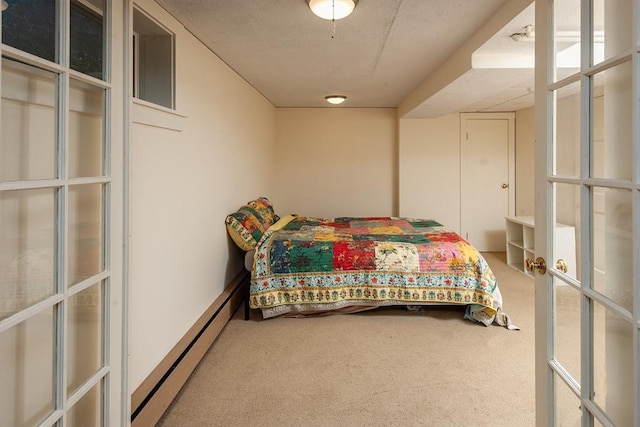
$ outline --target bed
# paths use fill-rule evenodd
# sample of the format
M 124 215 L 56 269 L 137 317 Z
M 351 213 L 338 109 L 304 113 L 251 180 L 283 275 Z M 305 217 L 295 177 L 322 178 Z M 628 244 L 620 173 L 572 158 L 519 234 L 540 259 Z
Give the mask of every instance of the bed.
M 252 309 L 260 309 L 264 318 L 355 312 L 387 306 L 425 307 L 431 305 L 465 305 L 465 318 L 488 326 L 493 323 L 512 329 L 516 329 L 502 309 L 502 299 L 496 278 L 483 256 L 459 235 L 433 220 L 393 217 L 364 217 L 318 218 L 293 215 L 278 217 L 267 199 L 261 198 L 251 202 L 227 218 L 227 228 L 234 241 L 247 253 L 247 259 L 251 272 L 249 302 Z

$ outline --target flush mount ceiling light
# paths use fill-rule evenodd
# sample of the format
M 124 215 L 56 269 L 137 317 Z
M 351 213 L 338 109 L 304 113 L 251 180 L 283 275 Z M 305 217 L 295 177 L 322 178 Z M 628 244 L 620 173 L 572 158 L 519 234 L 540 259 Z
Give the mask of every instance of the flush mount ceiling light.
M 350 15 L 356 6 L 357 0 L 307 0 L 310 9 L 318 17 L 329 20 L 338 20 Z
M 523 28 L 524 32 L 515 33 L 510 36 L 513 40 L 517 42 L 526 41 L 535 41 L 535 33 L 534 26 L 530 24 Z
M 330 103 L 336 105 L 343 103 L 346 99 L 346 96 L 342 95 L 329 95 L 324 98 Z

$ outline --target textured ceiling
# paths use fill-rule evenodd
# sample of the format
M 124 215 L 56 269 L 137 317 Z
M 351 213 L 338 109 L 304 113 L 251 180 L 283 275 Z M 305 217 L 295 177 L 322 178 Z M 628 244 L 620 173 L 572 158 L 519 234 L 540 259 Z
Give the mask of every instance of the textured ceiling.
M 226 63 L 277 107 L 327 107 L 324 96 L 330 94 L 344 94 L 349 98 L 343 107 L 396 107 L 480 29 L 486 21 L 507 2 L 515 0 L 360 0 L 351 16 L 335 22 L 335 30 L 330 22 L 314 16 L 304 0 L 155 0 Z M 533 85 L 533 72 L 531 68 L 516 70 L 471 70 L 414 108 L 406 117 L 431 117 L 454 111 L 492 111 L 512 109 L 508 101 L 521 99 L 518 105 L 528 106 L 525 100 Z M 515 16 L 513 21 L 478 51 L 487 53 L 524 50 L 533 55 L 533 43 L 515 43 L 509 36 L 533 20 L 533 6 L 522 17 Z

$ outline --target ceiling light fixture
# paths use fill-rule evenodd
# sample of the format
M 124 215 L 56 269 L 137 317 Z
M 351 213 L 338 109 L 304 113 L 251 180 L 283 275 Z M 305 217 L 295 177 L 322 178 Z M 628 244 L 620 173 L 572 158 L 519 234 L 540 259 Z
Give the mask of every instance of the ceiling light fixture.
M 326 101 L 332 104 L 337 105 L 342 103 L 346 101 L 347 97 L 343 95 L 329 95 L 325 97 Z
M 533 25 L 529 24 L 523 28 L 525 32 L 515 33 L 510 36 L 513 40 L 517 42 L 526 41 L 534 41 L 535 39 L 535 31 Z
M 307 0 L 308 5 L 312 12 L 317 16 L 324 19 L 333 21 L 341 19 L 351 14 L 355 7 L 358 0 Z

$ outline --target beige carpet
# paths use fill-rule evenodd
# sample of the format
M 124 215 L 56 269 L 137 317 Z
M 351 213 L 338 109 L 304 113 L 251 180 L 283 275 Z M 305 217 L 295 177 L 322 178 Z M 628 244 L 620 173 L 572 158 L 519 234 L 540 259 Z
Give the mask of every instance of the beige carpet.
M 496 326 L 488 327 L 463 319 L 463 309 L 454 307 L 431 307 L 421 315 L 398 308 L 385 308 L 363 313 L 309 318 L 277 318 L 263 321 L 259 312 L 252 312 L 251 321 L 244 321 L 239 310 L 209 351 L 161 421 L 160 426 L 405 426 L 534 426 L 534 289 L 533 280 L 507 266 L 503 253 L 485 253 L 485 257 L 498 279 L 504 301 L 504 310 L 522 330 L 512 331 Z

